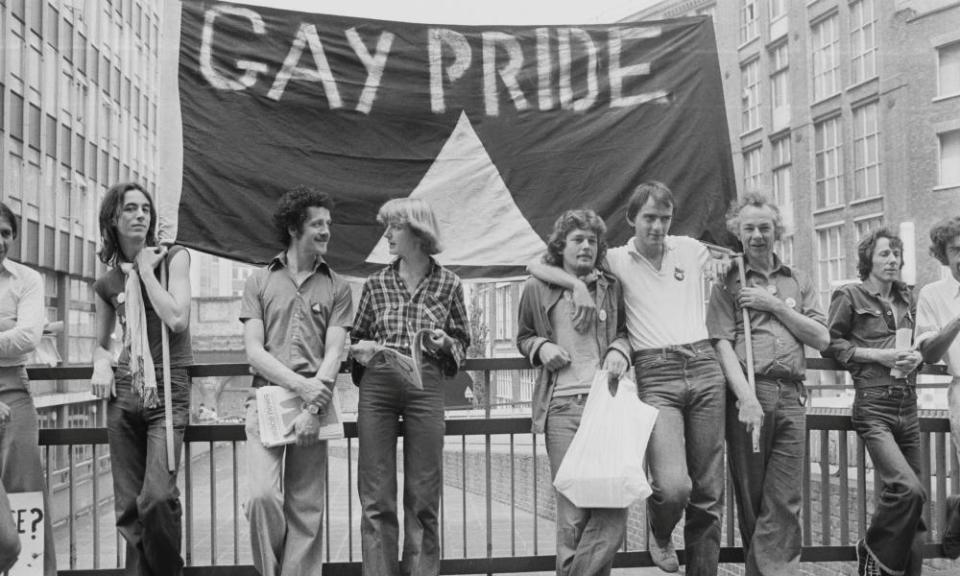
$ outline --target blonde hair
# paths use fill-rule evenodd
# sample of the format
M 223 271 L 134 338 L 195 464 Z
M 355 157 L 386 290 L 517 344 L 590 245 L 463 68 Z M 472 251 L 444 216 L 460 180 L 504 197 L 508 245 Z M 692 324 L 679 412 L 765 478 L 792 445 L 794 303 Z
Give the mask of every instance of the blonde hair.
M 379 208 L 376 221 L 385 226 L 392 224 L 406 224 L 420 240 L 423 251 L 429 255 L 437 254 L 442 250 L 438 225 L 436 217 L 430 205 L 421 199 L 408 197 L 389 200 Z

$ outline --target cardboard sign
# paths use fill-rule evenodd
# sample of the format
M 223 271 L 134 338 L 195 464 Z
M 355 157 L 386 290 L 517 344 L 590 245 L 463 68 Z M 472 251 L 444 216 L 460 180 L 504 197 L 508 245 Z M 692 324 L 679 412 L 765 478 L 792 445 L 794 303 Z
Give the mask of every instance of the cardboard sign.
M 9 572 L 8 576 L 42 576 L 44 565 L 44 516 L 45 512 L 42 491 L 13 493 L 8 494 L 13 522 L 19 533 L 21 544 L 21 551 L 18 561 Z

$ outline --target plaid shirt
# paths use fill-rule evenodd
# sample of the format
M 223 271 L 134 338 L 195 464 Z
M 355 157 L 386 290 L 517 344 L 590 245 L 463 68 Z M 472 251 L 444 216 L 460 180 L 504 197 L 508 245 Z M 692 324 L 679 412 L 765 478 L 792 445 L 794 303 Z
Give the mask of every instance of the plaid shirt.
M 458 277 L 431 259 L 431 268 L 411 297 L 398 271 L 399 263 L 399 259 L 368 278 L 364 284 L 351 335 L 352 341 L 371 340 L 407 355 L 411 355 L 411 337 L 421 329 L 443 329 L 454 341 L 449 353 L 442 351 L 432 356 L 439 362 L 444 373 L 451 377 L 459 369 L 470 341 L 468 319 L 462 285 Z M 424 355 L 431 356 L 426 350 Z

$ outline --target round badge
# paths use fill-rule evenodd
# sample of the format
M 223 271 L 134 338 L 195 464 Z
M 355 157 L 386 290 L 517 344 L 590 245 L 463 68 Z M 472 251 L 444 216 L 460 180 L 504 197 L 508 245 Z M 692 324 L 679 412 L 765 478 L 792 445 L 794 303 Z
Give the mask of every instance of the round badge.
M 775 295 L 777 294 L 778 290 L 776 286 L 772 284 L 770 284 L 765 287 L 770 294 Z
M 796 307 L 796 302 L 794 298 L 790 297 L 789 297 L 785 299 L 785 304 L 792 309 Z
M 120 292 L 117 296 L 116 301 L 117 299 L 118 304 L 123 304 L 125 301 L 125 294 Z
M 598 315 L 599 321 L 601 322 L 605 322 L 607 318 L 607 315 L 605 310 L 599 310 Z
M 675 267 L 674 274 L 675 279 L 678 281 L 683 281 L 685 277 L 685 272 L 683 269 L 678 266 L 679 267 Z

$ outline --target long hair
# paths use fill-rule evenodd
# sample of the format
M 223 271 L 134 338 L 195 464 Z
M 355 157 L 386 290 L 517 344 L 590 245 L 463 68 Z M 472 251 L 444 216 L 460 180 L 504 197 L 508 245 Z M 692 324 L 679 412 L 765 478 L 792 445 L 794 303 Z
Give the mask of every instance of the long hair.
M 859 242 L 857 250 L 858 256 L 857 268 L 859 277 L 862 281 L 869 278 L 873 265 L 873 255 L 879 239 L 883 238 L 887 238 L 891 249 L 901 249 L 900 268 L 904 265 L 902 254 L 903 242 L 893 230 L 883 227 L 871 232 Z
M 605 236 L 606 228 L 604 221 L 592 210 L 580 209 L 578 210 L 570 210 L 564 213 L 555 221 L 553 230 L 547 244 L 547 252 L 543 258 L 544 263 L 559 267 L 563 267 L 563 253 L 566 243 L 567 236 L 574 230 L 587 230 L 596 233 L 598 244 L 595 265 L 603 261 L 607 247 Z
M 334 206 L 333 199 L 325 193 L 306 186 L 299 186 L 288 191 L 281 197 L 273 214 L 272 220 L 276 236 L 282 245 L 289 247 L 291 240 L 290 229 L 301 230 L 307 218 L 309 207 L 325 208 L 332 213 Z
M 153 246 L 157 244 L 156 236 L 157 216 L 156 205 L 151 195 L 138 183 L 130 182 L 117 184 L 110 188 L 105 195 L 100 205 L 99 220 L 101 239 L 101 247 L 98 254 L 100 261 L 114 268 L 123 257 L 120 249 L 117 228 L 117 222 L 123 208 L 125 193 L 132 190 L 140 191 L 147 199 L 150 205 L 151 212 L 146 239 L 146 246 Z
M 421 199 L 408 197 L 392 199 L 383 204 L 377 213 L 377 220 L 381 225 L 400 224 L 407 225 L 416 237 L 420 240 L 423 251 L 429 255 L 438 254 L 442 249 L 439 228 L 435 214 L 429 204 Z

